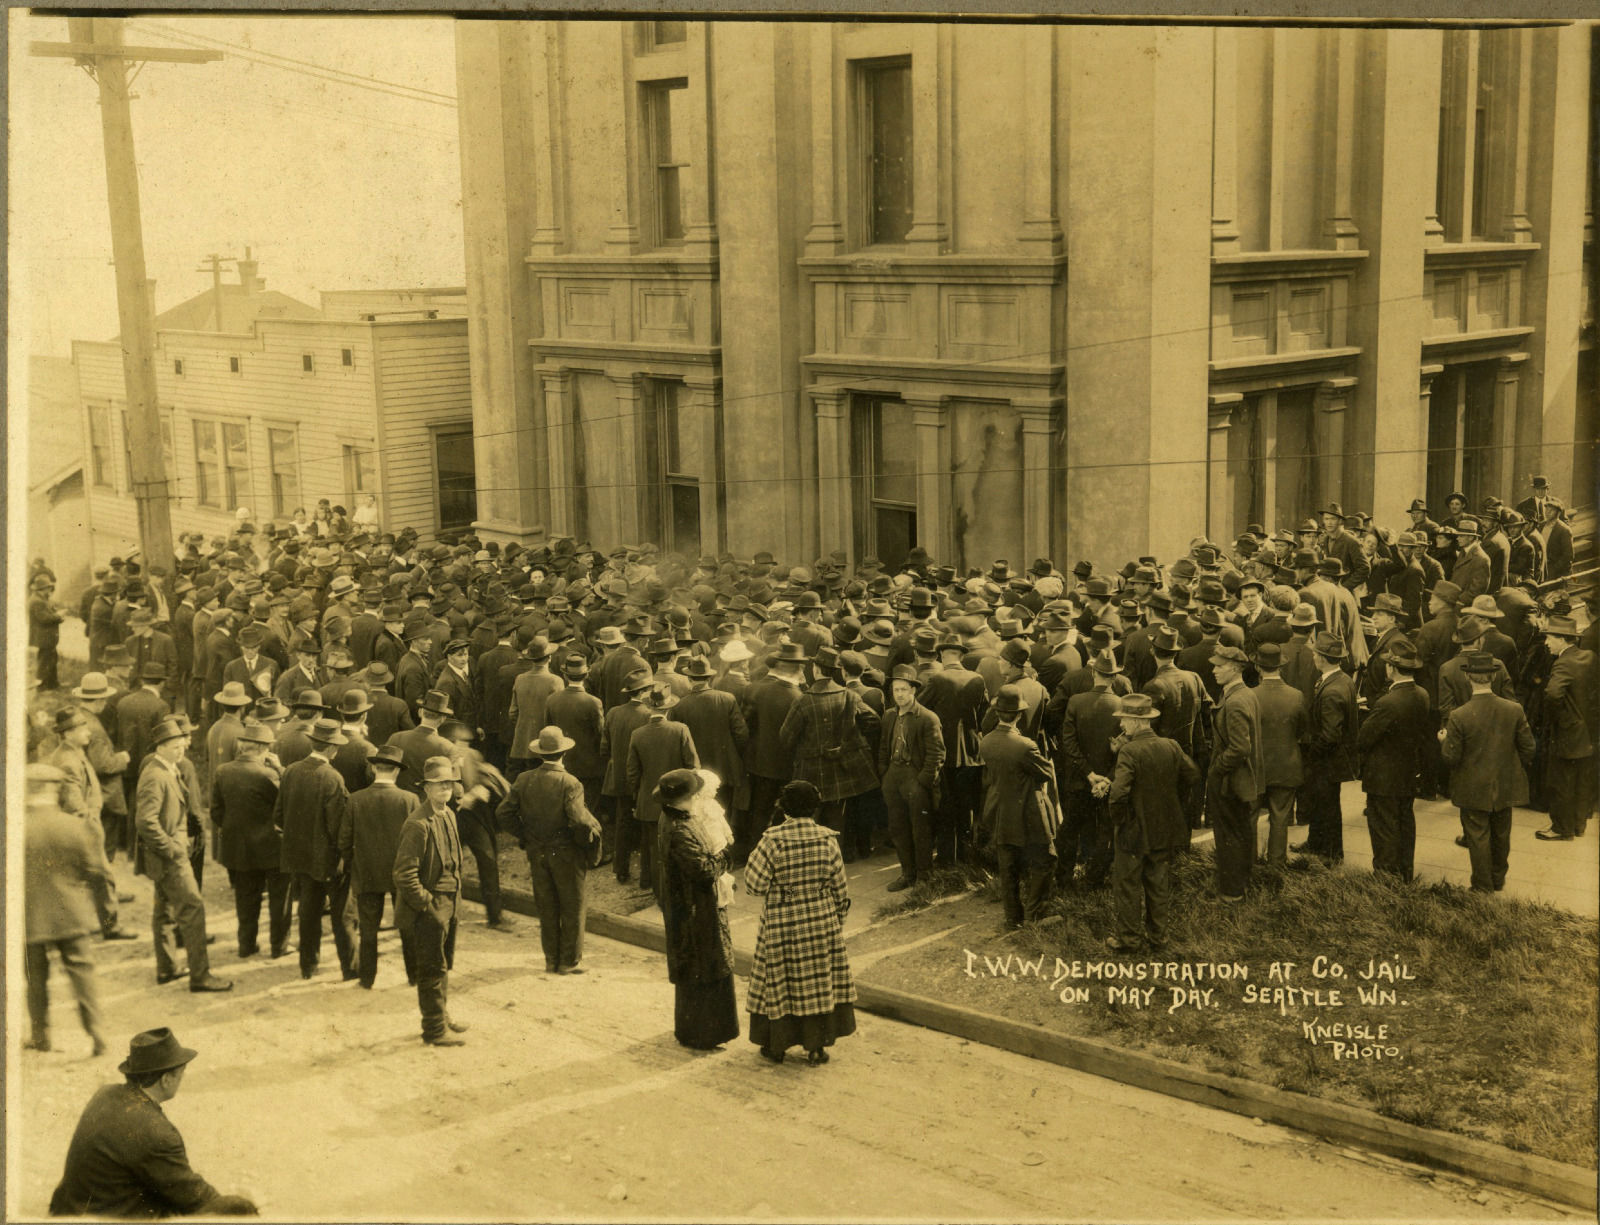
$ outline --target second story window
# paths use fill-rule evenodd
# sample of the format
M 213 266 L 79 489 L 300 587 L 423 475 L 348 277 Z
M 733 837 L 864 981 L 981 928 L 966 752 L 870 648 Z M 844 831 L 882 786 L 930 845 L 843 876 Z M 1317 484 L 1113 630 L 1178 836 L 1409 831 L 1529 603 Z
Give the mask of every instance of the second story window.
M 306 373 L 314 373 L 315 369 L 314 355 L 310 353 L 302 353 L 302 370 Z
M 237 374 L 241 372 L 241 365 L 240 358 L 236 356 L 229 356 L 229 372 Z
M 176 376 L 182 376 L 184 373 L 184 363 L 182 358 L 175 358 L 173 361 L 173 371 Z
M 865 245 L 904 243 L 913 221 L 913 155 L 911 63 L 903 59 L 860 61 L 857 66 L 857 141 L 859 168 L 861 233 Z
M 683 104 L 687 82 L 680 79 L 651 83 L 643 87 L 642 98 L 647 157 L 652 177 L 651 183 L 654 211 L 654 237 L 656 245 L 674 245 L 683 241 L 684 233 L 681 203 L 681 177 L 688 167 L 687 156 L 688 147 L 684 127 Z

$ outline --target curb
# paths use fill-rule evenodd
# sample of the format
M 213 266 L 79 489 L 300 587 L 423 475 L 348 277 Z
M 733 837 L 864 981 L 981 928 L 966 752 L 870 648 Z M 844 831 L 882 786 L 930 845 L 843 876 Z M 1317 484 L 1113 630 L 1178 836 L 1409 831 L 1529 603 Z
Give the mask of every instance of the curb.
M 905 992 L 857 982 L 857 1007 L 878 1016 L 916 1025 L 1188 1101 L 1308 1132 L 1320 1137 L 1520 1191 L 1593 1212 L 1597 1206 L 1596 1171 L 1387 1118 L 1372 1111 L 1304 1096 L 1236 1077 L 1206 1071 L 1097 1040 L 1063 1034 Z M 666 933 L 656 924 L 593 909 L 586 916 L 587 932 L 664 953 Z M 526 916 L 536 914 L 531 892 L 502 886 L 505 908 Z M 752 955 L 735 949 L 735 972 L 748 976 Z M 475 882 L 464 884 L 467 899 L 480 900 Z

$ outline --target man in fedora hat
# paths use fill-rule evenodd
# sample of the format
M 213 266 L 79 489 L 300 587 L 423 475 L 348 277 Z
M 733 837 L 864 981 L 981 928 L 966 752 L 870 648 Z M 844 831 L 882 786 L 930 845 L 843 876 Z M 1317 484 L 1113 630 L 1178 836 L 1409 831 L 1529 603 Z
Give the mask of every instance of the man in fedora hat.
M 545 705 L 546 719 L 575 743 L 563 757 L 564 770 L 578 779 L 583 788 L 585 809 L 604 825 L 604 808 L 608 802 L 603 797 L 606 760 L 602 752 L 604 713 L 600 700 L 583 686 L 590 670 L 585 656 L 577 650 L 569 650 L 560 656 L 560 673 L 565 687 L 549 696 Z M 613 830 L 603 830 L 603 844 L 599 866 L 611 860 Z
M 1583 836 L 1596 802 L 1595 756 L 1600 718 L 1596 696 L 1596 654 L 1580 646 L 1576 621 L 1567 615 L 1550 615 L 1543 622 L 1544 644 L 1552 661 L 1543 694 L 1541 729 L 1545 756 L 1545 789 L 1550 815 L 1550 826 L 1535 833 L 1543 841 L 1563 841 Z
M 325 674 L 321 664 L 321 653 L 317 638 L 298 630 L 290 640 L 289 650 L 294 659 L 294 665 L 279 676 L 274 686 L 274 696 L 291 703 L 295 696 L 304 689 L 321 689 Z
M 415 610 L 405 619 L 403 631 L 408 649 L 394 666 L 395 676 L 393 693 L 405 703 L 413 718 L 418 718 L 421 698 L 432 688 L 432 672 L 429 661 L 433 646 L 432 618 L 420 610 Z
M 1451 769 L 1450 798 L 1460 811 L 1464 839 L 1471 864 L 1471 889 L 1480 892 L 1497 892 L 1503 889 L 1507 872 L 1513 806 L 1526 803 L 1528 793 L 1526 772 L 1534 756 L 1534 739 L 1523 710 L 1515 701 L 1494 695 L 1491 686 L 1500 665 L 1489 652 L 1473 652 L 1465 665 L 1472 691 L 1470 699 L 1448 715 L 1438 735 L 1443 759 Z
M 395 896 L 393 872 L 403 826 L 421 805 L 417 797 L 396 785 L 404 760 L 401 749 L 388 745 L 375 750 L 370 760 L 373 778 L 370 785 L 351 794 L 339 838 L 340 854 L 349 868 L 351 891 L 355 897 L 359 934 L 358 953 L 359 981 L 364 990 L 374 987 L 378 954 L 378 933 L 382 920 L 386 895 Z M 401 933 L 402 955 L 408 983 L 416 982 L 415 951 L 408 933 Z
M 1303 748 L 1305 779 L 1300 792 L 1300 803 L 1309 825 L 1308 838 L 1294 850 L 1320 856 L 1335 864 L 1343 861 L 1343 832 L 1340 794 L 1342 782 L 1356 776 L 1356 743 L 1359 714 L 1354 682 L 1340 667 L 1346 655 L 1344 643 L 1333 634 L 1319 630 L 1312 642 L 1312 658 L 1317 673 L 1308 704 L 1307 730 Z
M 643 696 L 647 721 L 634 730 L 629 740 L 626 764 L 628 787 L 633 797 L 633 813 L 640 850 L 640 883 L 658 890 L 656 876 L 656 845 L 660 816 L 660 804 L 653 793 L 663 775 L 674 769 L 698 769 L 700 762 L 689 729 L 683 724 L 667 717 L 680 701 L 668 685 L 654 680 Z
M 223 671 L 223 683 L 237 682 L 242 684 L 253 700 L 265 696 L 274 696 L 280 672 L 280 664 L 264 651 L 269 633 L 263 624 L 257 622 L 242 626 L 237 637 L 241 655 L 226 664 Z
M 453 962 L 457 909 L 463 869 L 463 851 L 450 803 L 459 782 L 459 770 L 447 755 L 428 758 L 423 767 L 424 802 L 404 821 L 392 873 L 396 896 L 396 927 L 413 942 L 423 1042 L 437 1046 L 459 1046 L 465 1043 L 459 1036 L 468 1026 L 451 1020 L 448 1013 L 448 971 Z
M 164 671 L 163 684 L 178 671 L 179 663 L 178 652 L 171 635 L 155 628 L 155 618 L 148 609 L 140 608 L 129 613 L 128 634 L 122 643 L 129 653 L 131 675 L 139 677 L 146 662 L 160 662 Z
M 483 750 L 491 764 L 507 773 L 508 779 L 515 776 L 507 767 L 515 728 L 507 716 L 515 679 L 526 667 L 508 673 L 506 666 L 523 661 L 522 644 L 529 640 L 519 638 L 515 615 L 509 611 L 504 611 L 484 620 L 492 626 L 496 638 L 475 660 L 480 693 L 480 710 L 484 729 Z
M 1389 645 L 1403 634 L 1405 626 L 1401 622 L 1407 617 L 1400 597 L 1384 592 L 1374 597 L 1369 617 L 1374 633 L 1374 639 L 1367 662 L 1360 673 L 1358 695 L 1369 708 L 1387 688 L 1388 680 L 1385 653 Z
M 64 810 L 59 800 L 67 782 L 65 773 L 54 765 L 39 763 L 26 766 L 26 816 L 24 857 L 25 975 L 30 1028 L 25 1048 L 50 1051 L 48 990 L 49 950 L 55 949 L 72 986 L 80 1018 L 97 1058 L 105 1050 L 89 935 L 98 926 L 93 894 L 108 884 L 109 869 L 103 849 L 86 823 Z
M 367 737 L 370 742 L 380 746 L 387 743 L 396 732 L 413 728 L 415 724 L 405 703 L 388 691 L 393 681 L 393 671 L 382 660 L 374 659 L 361 674 L 361 684 L 372 707 L 366 714 Z
M 1156 734 L 1153 725 L 1159 714 L 1149 695 L 1139 694 L 1122 697 L 1117 715 L 1121 730 L 1112 780 L 1107 798 L 1114 839 L 1112 878 L 1117 930 L 1105 943 L 1115 952 L 1132 952 L 1146 939 L 1152 952 L 1162 950 L 1168 937 L 1169 871 L 1172 856 L 1189 845 L 1190 833 L 1184 799 L 1195 790 L 1200 774 L 1194 762 L 1173 740 Z
M 402 750 L 404 763 L 398 784 L 420 799 L 425 798 L 423 783 L 423 768 L 430 757 L 450 755 L 450 743 L 440 732 L 441 722 L 453 714 L 448 698 L 441 691 L 431 690 L 420 699 L 417 710 L 419 726 L 395 733 L 384 743 Z
M 444 652 L 444 662 L 435 678 L 433 687 L 446 694 L 451 703 L 454 717 L 472 729 L 475 737 L 482 734 L 482 722 L 478 679 L 471 668 L 471 642 L 468 638 L 458 637 L 447 641 Z
M 180 767 L 191 736 L 187 724 L 171 717 L 159 723 L 152 734 L 153 748 L 141 770 L 136 796 L 136 823 L 139 841 L 135 856 L 135 869 L 150 877 L 154 888 L 152 917 L 158 985 L 180 977 L 171 942 L 174 926 L 182 933 L 192 992 L 228 991 L 233 984 L 210 974 L 205 906 L 193 871 L 190 841 L 194 799 Z
M 901 875 L 887 887 L 891 892 L 907 889 L 932 871 L 932 814 L 939 800 L 939 773 L 945 750 L 942 729 L 936 716 L 916 700 L 923 683 L 915 665 L 903 664 L 894 668 L 889 680 L 892 703 L 881 721 L 877 760 L 890 833 L 900 861 Z
M 1460 590 L 1459 602 L 1464 604 L 1481 594 L 1490 593 L 1491 561 L 1481 544 L 1480 535 L 1481 529 L 1479 520 L 1469 516 L 1462 516 L 1451 531 L 1456 543 L 1458 554 L 1448 576 Z
M 339 853 L 339 836 L 348 808 L 348 793 L 343 780 L 330 762 L 335 749 L 347 742 L 336 719 L 320 717 L 310 729 L 311 753 L 285 769 L 274 810 L 274 824 L 282 831 L 281 870 L 292 875 L 299 916 L 299 965 L 302 978 L 309 979 L 318 969 L 322 939 L 322 916 L 326 905 L 331 921 L 335 949 L 345 982 L 356 977 L 354 925 L 348 913 L 349 872 Z
M 168 1027 L 141 1032 L 131 1039 L 128 1057 L 118 1066 L 125 1083 L 100 1087 L 80 1117 L 67 1151 L 62 1179 L 52 1195 L 49 1209 L 52 1216 L 85 1215 L 105 1218 L 162 1217 L 189 1215 L 256 1215 L 256 1206 L 245 1197 L 221 1194 L 190 1167 L 182 1137 L 160 1108 L 178 1093 L 188 1064 L 198 1053 L 181 1045 Z
M 1422 664 L 1410 639 L 1400 636 L 1391 638 L 1373 658 L 1381 658 L 1387 673 L 1387 687 L 1373 702 L 1359 729 L 1357 740 L 1362 787 L 1367 799 L 1367 821 L 1372 847 L 1373 871 L 1386 872 L 1408 882 L 1413 876 L 1415 837 L 1414 799 L 1422 773 L 1427 768 L 1434 724 L 1426 693 L 1414 679 Z
M 1370 566 L 1359 540 L 1345 529 L 1346 517 L 1338 503 L 1331 503 L 1321 511 L 1322 531 L 1320 549 L 1323 559 L 1336 558 L 1341 564 L 1340 582 L 1351 592 L 1367 580 Z
M 253 719 L 245 723 L 235 741 L 233 759 L 214 768 L 211 789 L 210 816 L 218 831 L 216 856 L 226 870 L 235 896 L 239 957 L 249 957 L 259 952 L 258 937 L 262 897 L 267 897 L 269 946 L 272 957 L 282 956 L 290 930 L 290 877 L 281 870 L 281 836 L 273 820 L 281 773 L 268 759 L 274 738 L 264 725 Z
M 736 837 L 732 860 L 734 867 L 741 866 L 770 823 L 779 791 L 792 776 L 792 762 L 783 745 L 781 731 L 790 709 L 800 697 L 807 657 L 800 643 L 785 642 L 769 657 L 767 674 L 751 683 L 743 696 L 742 711 L 750 736 L 744 755 L 750 791 L 749 807 L 734 824 Z
M 1041 918 L 1054 872 L 1055 844 L 1061 821 L 1054 767 L 1035 741 L 1023 735 L 1017 725 L 1028 708 L 1020 688 L 1007 683 L 999 689 L 993 707 L 997 725 L 980 740 L 979 755 L 982 762 L 984 805 L 978 836 L 981 851 L 992 849 L 997 862 L 1005 926 L 1010 931 Z
M 148 660 L 137 675 L 137 686 L 121 698 L 116 705 L 116 741 L 128 756 L 128 767 L 121 776 L 125 790 L 127 803 L 126 811 L 132 811 L 138 773 L 151 746 L 150 736 L 156 724 L 173 712 L 162 690 L 168 678 L 164 665 L 158 660 Z M 124 822 L 124 827 L 112 833 L 119 845 L 132 848 L 132 831 Z
M 558 726 L 549 725 L 526 747 L 541 764 L 520 774 L 496 812 L 499 819 L 514 830 L 527 856 L 541 931 L 541 942 L 548 973 L 581 973 L 582 942 L 585 918 L 586 867 L 598 857 L 602 828 L 585 804 L 582 783 L 564 768 L 563 757 L 576 745 Z
M 1254 691 L 1243 684 L 1243 672 L 1250 659 L 1240 647 L 1223 644 L 1214 649 L 1211 665 L 1221 693 L 1213 720 L 1212 750 L 1206 784 L 1206 813 L 1215 832 L 1217 892 L 1223 902 L 1242 902 L 1256 855 L 1256 814 L 1266 777 L 1259 706 Z
M 502 726 L 508 730 L 508 777 L 514 781 L 517 773 L 536 764 L 528 748 L 539 729 L 548 723 L 546 711 L 548 700 L 564 687 L 565 681 L 551 670 L 551 663 L 558 649 L 542 635 L 529 640 L 522 654 L 527 666 L 514 676 Z
M 648 701 L 653 682 L 649 669 L 641 663 L 639 667 L 619 680 L 619 691 L 627 700 L 609 708 L 604 712 L 600 745 L 602 761 L 606 762 L 601 794 L 611 799 L 612 843 L 614 850 L 614 874 L 619 883 L 628 883 L 631 878 L 631 861 L 640 832 L 633 819 L 635 792 L 628 780 L 629 747 L 633 734 L 649 720 Z
M 1116 754 L 1112 744 L 1119 731 L 1117 716 L 1120 705 L 1112 683 L 1122 672 L 1112 652 L 1104 649 L 1091 659 L 1092 681 L 1089 691 L 1075 694 L 1067 701 L 1061 724 L 1058 752 L 1065 781 L 1067 815 L 1058 836 L 1056 871 L 1063 886 L 1071 886 L 1076 868 L 1082 863 L 1084 889 L 1095 889 L 1104 884 L 1111 865 L 1113 851 L 1106 805 Z
M 41 690 L 50 691 L 59 688 L 58 663 L 59 626 L 65 616 L 53 601 L 55 582 L 50 574 L 43 572 L 32 575 L 28 607 L 29 625 L 29 645 L 38 649 L 37 672 Z
M 76 707 L 88 716 L 89 740 L 84 752 L 101 786 L 102 804 L 97 816 L 102 824 L 106 857 L 113 859 L 119 846 L 131 852 L 129 806 L 126 795 L 125 775 L 131 764 L 130 754 L 114 746 L 105 720 L 109 701 L 119 693 L 104 672 L 90 671 L 83 674 L 77 686 L 69 691 Z
M 606 624 L 595 629 L 588 639 L 589 643 L 600 650 L 599 658 L 594 664 L 586 683 L 589 690 L 601 699 L 604 710 L 608 712 L 618 705 L 632 701 L 624 687 L 624 680 L 638 669 L 646 666 L 644 659 L 634 647 L 627 642 L 620 628 L 613 624 Z
M 334 712 L 341 724 L 340 730 L 346 742 L 338 747 L 329 761 L 345 783 L 347 793 L 352 795 L 368 786 L 374 777 L 368 760 L 377 749 L 369 735 L 366 719 L 373 706 L 365 690 L 359 687 L 346 688 L 338 698 Z
M 697 655 L 688 659 L 684 673 L 691 686 L 689 693 L 681 697 L 672 718 L 688 727 L 702 765 L 716 774 L 720 782 L 715 798 L 726 813 L 733 814 L 747 799 L 744 752 L 749 740 L 749 731 L 738 700 L 732 693 L 711 687 L 716 670 L 708 657 Z
M 244 711 L 253 705 L 258 695 L 249 692 L 243 682 L 231 681 L 224 684 L 220 690 L 212 695 L 212 700 L 219 713 L 207 731 L 207 760 L 213 768 L 232 759 L 236 740 L 243 727 Z

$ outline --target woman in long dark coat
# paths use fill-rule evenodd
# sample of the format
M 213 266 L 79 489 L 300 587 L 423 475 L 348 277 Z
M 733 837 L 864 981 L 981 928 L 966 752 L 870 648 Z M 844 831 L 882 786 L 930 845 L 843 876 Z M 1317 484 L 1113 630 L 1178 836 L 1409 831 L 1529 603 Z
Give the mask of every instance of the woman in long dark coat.
M 770 1062 L 781 1063 L 790 1046 L 804 1046 L 809 1065 L 828 1062 L 827 1046 L 856 1030 L 853 1003 L 857 997 L 845 952 L 842 928 L 849 907 L 843 863 L 835 834 L 813 821 L 821 801 L 816 786 L 800 779 L 785 786 L 779 800 L 786 819 L 767 830 L 748 860 L 745 872 L 746 891 L 765 900 L 747 1001 L 751 1039 Z
M 679 1043 L 695 1050 L 711 1050 L 738 1036 L 740 1028 L 733 982 L 733 956 L 726 907 L 731 898 L 732 877 L 726 877 L 733 838 L 729 827 L 715 799 L 715 783 L 707 790 L 707 772 L 679 768 L 663 774 L 653 793 L 662 808 L 659 830 L 661 901 L 666 933 L 668 973 L 676 988 L 675 1035 Z

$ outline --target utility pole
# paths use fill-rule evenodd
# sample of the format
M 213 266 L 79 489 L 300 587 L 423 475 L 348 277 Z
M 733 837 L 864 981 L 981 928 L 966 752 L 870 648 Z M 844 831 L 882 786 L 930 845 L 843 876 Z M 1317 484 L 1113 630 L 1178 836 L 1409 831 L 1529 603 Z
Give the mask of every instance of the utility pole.
M 160 566 L 171 576 L 174 552 L 169 503 L 169 484 L 164 462 L 154 361 L 155 318 L 146 296 L 146 273 L 129 97 L 128 62 L 200 63 L 221 58 L 221 53 L 125 46 L 121 18 L 68 18 L 69 43 L 34 42 L 29 51 L 36 56 L 70 58 L 98 82 L 102 120 L 128 418 L 130 464 L 137 507 L 142 551 L 147 566 Z
M 215 317 L 215 330 L 219 333 L 226 331 L 224 324 L 221 273 L 221 264 L 228 262 L 236 262 L 238 257 L 223 257 L 216 253 L 212 253 L 202 258 L 210 265 L 196 270 L 201 272 L 210 271 L 212 278 L 213 306 Z

